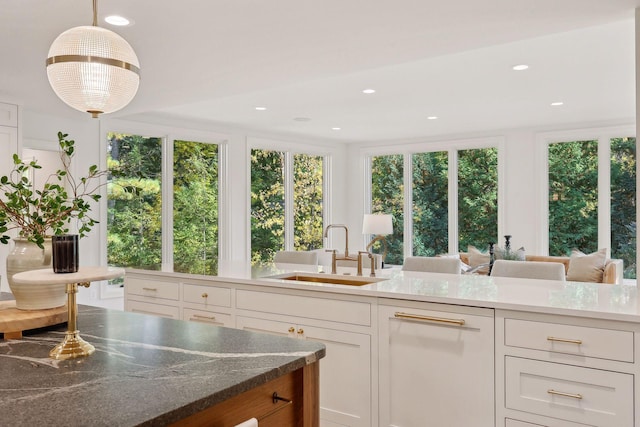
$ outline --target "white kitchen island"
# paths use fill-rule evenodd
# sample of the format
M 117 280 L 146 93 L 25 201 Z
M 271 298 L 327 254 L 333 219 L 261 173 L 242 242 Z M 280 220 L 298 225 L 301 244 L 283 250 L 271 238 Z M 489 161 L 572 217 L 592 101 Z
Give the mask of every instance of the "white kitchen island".
M 382 281 L 361 286 L 314 283 L 271 278 L 267 277 L 300 270 L 301 266 L 251 268 L 244 264 L 222 264 L 217 277 L 132 270 L 126 270 L 125 309 L 164 316 L 319 341 L 327 346 L 327 356 L 321 363 L 321 424 L 325 426 L 419 426 L 423 425 L 532 427 L 539 426 L 640 426 L 640 317 L 637 289 L 631 286 L 405 272 L 390 269 L 377 272 Z

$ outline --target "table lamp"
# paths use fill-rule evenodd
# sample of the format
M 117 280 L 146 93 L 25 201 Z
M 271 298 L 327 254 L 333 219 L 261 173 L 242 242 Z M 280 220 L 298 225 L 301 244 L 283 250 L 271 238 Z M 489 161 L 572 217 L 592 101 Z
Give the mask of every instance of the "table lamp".
M 381 241 L 383 245 L 382 263 L 387 255 L 388 248 L 385 235 L 393 234 L 392 215 L 388 214 L 365 214 L 363 220 L 363 226 L 362 233 L 367 234 L 376 235 L 365 248 L 368 252 L 376 241 Z

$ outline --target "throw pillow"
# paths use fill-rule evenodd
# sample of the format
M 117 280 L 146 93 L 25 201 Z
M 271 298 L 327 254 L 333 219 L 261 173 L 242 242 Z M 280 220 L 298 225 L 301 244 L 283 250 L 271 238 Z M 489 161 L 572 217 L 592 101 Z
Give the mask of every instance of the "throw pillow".
M 494 250 L 495 259 L 524 261 L 526 260 L 525 251 L 524 247 L 520 247 L 519 249 L 515 250 L 510 250 L 508 251 L 497 246 Z
M 457 254 L 438 254 L 437 257 L 447 258 L 458 259 L 460 260 L 461 258 L 459 253 L 455 253 Z M 461 263 L 461 272 L 464 273 L 471 269 L 471 266 L 467 264 L 461 260 L 460 265 Z
M 467 250 L 469 261 L 471 268 L 474 268 L 480 265 L 484 264 L 488 264 L 490 261 L 490 255 L 481 251 L 474 246 L 469 245 Z M 484 274 L 488 274 L 489 268 L 488 267 L 478 270 L 478 273 Z
M 567 274 L 567 281 L 593 282 L 601 283 L 602 282 L 606 259 L 607 249 L 603 248 L 596 252 L 587 255 L 576 249 L 573 250 L 570 258 Z

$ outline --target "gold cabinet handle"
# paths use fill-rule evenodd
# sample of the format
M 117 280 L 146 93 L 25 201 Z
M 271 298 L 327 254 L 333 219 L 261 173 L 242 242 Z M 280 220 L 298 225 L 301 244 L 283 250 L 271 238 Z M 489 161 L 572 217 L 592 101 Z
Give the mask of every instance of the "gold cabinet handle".
M 208 299 L 208 295 L 205 291 L 205 293 L 202 293 L 201 297 L 206 299 L 207 297 Z
M 294 327 L 290 327 L 288 330 L 289 333 L 293 333 L 295 332 L 295 328 Z
M 396 318 L 418 320 L 422 321 L 444 323 L 449 324 L 453 324 L 461 326 L 465 325 L 465 319 L 453 319 L 436 317 L 430 316 L 426 316 L 408 313 L 400 312 L 396 312 L 394 315 Z
M 580 345 L 582 344 L 582 340 L 576 339 L 570 339 L 548 336 L 546 340 L 554 342 L 571 343 Z
M 304 334 L 304 330 L 301 328 L 299 328 L 297 332 L 298 335 L 300 335 Z
M 557 395 L 576 399 L 581 399 L 584 397 L 580 394 L 569 393 L 553 390 L 554 389 L 550 389 L 546 392 L 553 395 Z
M 153 292 L 157 291 L 157 288 L 155 288 L 143 287 L 142 289 L 146 291 L 155 291 Z
M 215 320 L 215 316 L 207 316 L 195 314 L 193 316 L 192 314 L 192 319 L 198 319 L 211 320 L 209 321 Z

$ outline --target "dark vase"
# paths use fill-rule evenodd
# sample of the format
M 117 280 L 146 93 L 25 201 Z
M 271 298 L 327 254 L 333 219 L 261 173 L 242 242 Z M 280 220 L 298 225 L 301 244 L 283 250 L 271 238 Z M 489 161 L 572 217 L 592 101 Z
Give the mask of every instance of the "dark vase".
M 70 234 L 68 235 L 54 235 L 52 238 L 52 261 L 54 273 L 74 273 L 78 271 L 79 262 L 78 239 L 78 235 L 74 234 Z

